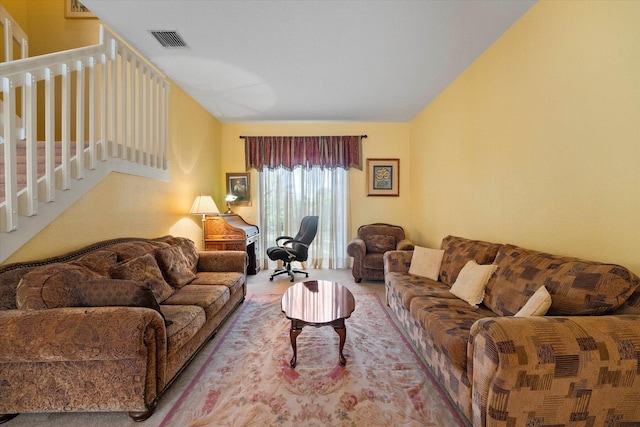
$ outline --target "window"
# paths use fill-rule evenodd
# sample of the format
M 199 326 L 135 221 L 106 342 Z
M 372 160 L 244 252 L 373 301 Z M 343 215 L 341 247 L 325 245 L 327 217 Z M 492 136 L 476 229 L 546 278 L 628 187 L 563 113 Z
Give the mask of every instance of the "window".
M 261 210 L 260 226 L 261 248 L 273 247 L 278 236 L 295 236 L 299 229 L 302 218 L 308 215 L 319 215 L 318 232 L 309 249 L 307 267 L 336 269 L 349 267 L 349 258 L 346 251 L 348 220 L 348 172 L 343 168 L 323 169 L 318 167 L 308 168 L 299 167 L 289 171 L 283 168 L 265 169 L 260 172 L 260 202 Z M 263 269 L 274 269 L 277 263 L 270 260 L 264 254 L 264 250 L 260 252 L 263 259 Z

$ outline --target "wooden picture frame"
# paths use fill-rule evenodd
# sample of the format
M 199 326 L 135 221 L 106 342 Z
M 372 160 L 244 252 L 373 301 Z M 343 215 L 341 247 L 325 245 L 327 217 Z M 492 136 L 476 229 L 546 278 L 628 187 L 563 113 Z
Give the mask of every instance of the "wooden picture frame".
M 64 0 L 65 14 L 65 18 L 98 18 L 85 6 L 84 6 L 80 0 Z
M 251 206 L 251 200 L 250 175 L 249 173 L 226 173 L 226 195 L 232 194 L 238 198 L 231 204 L 242 206 Z
M 367 159 L 367 196 L 399 196 L 399 158 L 394 158 L 382 159 L 376 158 Z

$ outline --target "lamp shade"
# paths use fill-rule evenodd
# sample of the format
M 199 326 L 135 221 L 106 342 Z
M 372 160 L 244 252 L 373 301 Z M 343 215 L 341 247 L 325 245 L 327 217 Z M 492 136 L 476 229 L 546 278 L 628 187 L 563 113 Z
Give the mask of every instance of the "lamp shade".
M 211 215 L 220 213 L 214 201 L 211 196 L 201 195 L 197 196 L 191 208 L 190 213 L 192 214 Z

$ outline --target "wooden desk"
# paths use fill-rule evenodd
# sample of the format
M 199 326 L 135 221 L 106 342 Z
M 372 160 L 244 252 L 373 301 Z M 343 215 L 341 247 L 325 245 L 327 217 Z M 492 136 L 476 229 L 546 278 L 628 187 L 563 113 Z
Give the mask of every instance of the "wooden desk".
M 205 250 L 233 250 L 246 251 L 249 258 L 249 262 L 246 274 L 255 275 L 260 269 L 258 258 L 259 250 L 259 230 L 257 226 L 246 223 L 242 217 L 236 214 L 222 214 L 218 216 L 207 216 L 205 221 L 204 240 Z

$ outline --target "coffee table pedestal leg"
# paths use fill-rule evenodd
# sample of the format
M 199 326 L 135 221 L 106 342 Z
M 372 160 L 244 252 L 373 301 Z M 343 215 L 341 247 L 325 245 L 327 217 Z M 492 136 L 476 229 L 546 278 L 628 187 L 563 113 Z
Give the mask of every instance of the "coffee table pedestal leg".
M 339 342 L 339 363 L 343 368 L 346 364 L 346 359 L 343 354 L 343 350 L 346 339 L 346 327 L 343 318 L 342 320 L 337 322 L 333 325 L 334 329 L 339 336 L 340 341 Z
M 297 346 L 296 341 L 302 330 L 303 324 L 298 325 L 298 322 L 292 319 L 291 324 L 290 335 L 290 339 L 293 351 L 293 356 L 290 362 L 291 368 L 295 368 L 297 361 Z

